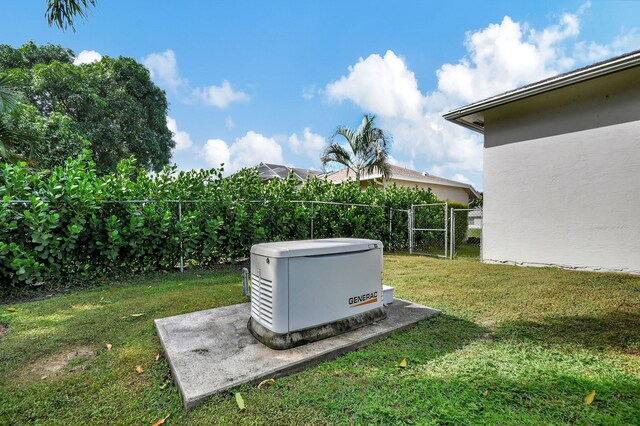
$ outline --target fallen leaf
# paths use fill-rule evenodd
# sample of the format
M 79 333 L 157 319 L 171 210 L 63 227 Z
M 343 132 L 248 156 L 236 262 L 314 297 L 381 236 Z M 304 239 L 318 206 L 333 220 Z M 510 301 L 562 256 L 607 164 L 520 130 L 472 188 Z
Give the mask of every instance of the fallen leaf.
M 483 397 L 487 397 L 489 393 L 489 390 L 487 389 L 483 392 L 482 396 L 483 394 Z
M 258 389 L 259 389 L 264 386 L 275 385 L 276 381 L 273 379 L 266 379 L 258 384 Z
M 134 314 L 130 314 L 131 317 L 139 317 L 144 315 L 144 313 L 138 313 Z
M 143 368 L 139 365 L 136 366 L 136 371 L 140 374 L 142 374 L 144 372 Z
M 153 287 L 150 285 L 149 284 L 148 289 L 151 289 Z
M 44 375 L 46 376 L 42 376 L 41 379 L 42 380 L 44 380 L 48 378 L 48 375 Z
M 240 393 L 235 393 L 235 398 L 238 406 L 240 410 L 245 410 L 245 404 L 243 399 Z
M 159 359 L 160 359 L 161 355 L 162 354 L 158 353 L 155 358 L 156 363 Z
M 405 357 L 398 365 L 397 363 L 397 367 L 404 368 L 407 366 L 407 361 Z
M 586 395 L 584 399 L 584 403 L 587 405 L 590 405 L 594 400 L 596 393 L 596 392 L 597 391 L 593 390 L 588 394 Z
M 106 345 L 106 349 L 109 350 L 113 349 L 112 348 L 112 345 L 108 343 Z
M 169 413 L 166 417 L 159 419 L 155 424 L 154 422 L 153 426 L 158 426 L 165 423 L 165 421 L 169 418 L 170 414 Z
M 7 308 L 7 311 L 12 312 L 16 312 L 19 310 L 16 308 Z

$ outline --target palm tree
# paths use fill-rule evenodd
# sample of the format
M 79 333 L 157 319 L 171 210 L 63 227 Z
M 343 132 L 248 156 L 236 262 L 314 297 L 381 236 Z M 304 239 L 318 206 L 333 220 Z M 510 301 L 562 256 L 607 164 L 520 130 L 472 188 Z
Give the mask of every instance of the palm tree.
M 348 175 L 351 170 L 354 174 L 358 183 L 362 174 L 380 173 L 385 180 L 391 176 L 391 169 L 388 159 L 388 151 L 391 140 L 390 135 L 383 130 L 374 126 L 375 115 L 365 114 L 360 126 L 356 129 L 341 126 L 335 131 L 330 144 L 325 150 L 321 158 L 322 165 L 334 162 L 346 166 Z M 348 148 L 338 144 L 335 140 L 336 136 L 341 136 L 348 142 Z
M 50 26 L 54 25 L 64 30 L 70 26 L 75 33 L 75 23 L 74 19 L 77 17 L 84 18 L 86 17 L 91 6 L 95 6 L 97 0 L 48 0 L 46 14 L 48 22 Z
M 20 94 L 17 89 L 15 79 L 9 74 L 0 74 L 0 159 L 11 162 L 16 162 L 27 158 L 15 152 L 16 148 L 25 143 L 30 145 L 38 139 L 37 135 L 17 129 L 11 124 L 7 117 L 12 110 L 16 108 L 20 101 Z

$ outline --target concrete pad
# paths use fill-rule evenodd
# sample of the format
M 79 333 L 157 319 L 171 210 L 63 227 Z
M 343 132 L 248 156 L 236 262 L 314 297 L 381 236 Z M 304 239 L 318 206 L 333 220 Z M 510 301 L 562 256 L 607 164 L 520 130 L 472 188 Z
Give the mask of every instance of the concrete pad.
M 248 331 L 247 324 L 250 314 L 250 303 L 239 304 L 155 320 L 155 324 L 175 381 L 182 395 L 185 409 L 189 410 L 213 395 L 246 383 L 257 383 L 268 378 L 274 378 L 301 371 L 309 367 L 365 346 L 396 331 L 404 329 L 424 319 L 439 314 L 437 310 L 395 298 L 393 304 L 387 306 L 387 318 L 378 322 L 350 332 L 287 350 L 273 350 L 259 343 Z

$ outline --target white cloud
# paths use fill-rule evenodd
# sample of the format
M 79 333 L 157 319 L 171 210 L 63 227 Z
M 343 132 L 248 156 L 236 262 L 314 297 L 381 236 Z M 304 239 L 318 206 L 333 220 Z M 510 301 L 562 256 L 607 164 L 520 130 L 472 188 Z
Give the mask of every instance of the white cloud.
M 220 139 L 209 139 L 203 148 L 203 155 L 206 162 L 213 167 L 219 167 L 220 163 L 224 163 L 226 172 L 232 173 L 242 168 L 256 166 L 261 163 L 272 163 L 283 164 L 282 148 L 274 138 L 268 138 L 261 134 L 249 130 L 243 137 L 237 139 L 233 144 L 229 145 L 224 141 Z
M 189 133 L 182 131 L 178 129 L 176 120 L 168 116 L 167 115 L 166 121 L 168 129 L 173 133 L 172 139 L 175 143 L 174 151 L 181 151 L 189 149 L 193 146 Z
M 308 100 L 309 100 L 313 99 L 318 91 L 316 84 L 315 83 L 308 86 L 303 87 L 302 91 L 302 95 L 303 99 Z
M 223 140 L 219 139 L 209 139 L 206 143 L 203 148 L 203 152 L 204 160 L 212 167 L 218 168 L 221 164 L 225 164 L 225 169 L 228 169 L 229 164 L 230 160 L 230 153 L 229 146 Z
M 321 135 L 311 132 L 310 128 L 305 128 L 302 137 L 300 137 L 295 133 L 288 137 L 289 146 L 294 153 L 304 155 L 318 162 L 322 151 L 326 143 L 326 139 Z
M 461 174 L 457 173 L 458 174 L 454 174 L 450 179 L 455 181 L 472 185 L 473 184 L 468 178 Z
M 214 85 L 193 88 L 189 83 L 189 81 L 181 76 L 178 67 L 176 55 L 173 50 L 169 49 L 161 53 L 153 53 L 142 59 L 142 63 L 149 69 L 152 79 L 160 86 L 168 90 L 178 97 L 183 102 L 190 102 L 194 100 L 218 108 L 225 108 L 234 102 L 250 101 L 250 96 L 242 91 L 233 90 L 230 81 L 224 80 L 220 86 Z
M 99 52 L 92 50 L 82 50 L 74 60 L 73 64 L 76 65 L 86 64 L 96 62 L 101 60 L 102 56 Z
M 456 64 L 444 64 L 437 72 L 439 90 L 460 102 L 471 102 L 497 94 L 562 72 L 573 66 L 576 62 L 566 55 L 560 43 L 579 34 L 579 23 L 576 15 L 564 14 L 559 23 L 538 31 L 518 22 L 514 22 L 510 17 L 505 17 L 500 24 L 492 24 L 480 31 L 467 35 L 466 46 L 469 55 Z
M 228 80 L 224 80 L 221 86 L 212 85 L 207 87 L 194 89 L 193 93 L 196 98 L 208 105 L 223 109 L 233 102 L 241 102 L 250 100 L 250 96 L 241 91 L 234 91 Z
M 400 55 L 388 50 L 384 56 L 373 54 L 365 58 L 359 58 L 346 75 L 326 85 L 326 95 L 329 100 L 338 101 L 349 100 L 366 112 L 379 116 L 377 125 L 389 131 L 394 139 L 392 151 L 398 164 L 431 164 L 429 172 L 438 175 L 477 175 L 482 169 L 482 136 L 443 120 L 442 114 L 454 108 L 522 86 L 568 70 L 575 67 L 640 47 L 640 36 L 635 28 L 622 34 L 609 44 L 588 43 L 578 40 L 580 32 L 580 16 L 590 6 L 587 2 L 574 14 L 562 14 L 556 23 L 541 29 L 535 29 L 525 22 L 516 22 L 507 16 L 499 23 L 495 23 L 477 31 L 467 33 L 465 44 L 468 53 L 456 63 L 443 65 L 437 70 L 438 90 L 427 94 L 421 92 L 414 74 Z
M 409 169 L 415 169 L 415 166 L 413 161 L 412 160 L 408 161 L 404 161 L 396 159 L 396 158 L 391 155 L 389 155 L 388 159 L 389 163 L 395 166 L 397 166 Z
M 441 116 L 441 112 L 452 104 L 450 96 L 439 94 L 423 95 L 419 88 L 414 73 L 410 71 L 404 61 L 392 51 L 388 51 L 384 57 L 375 54 L 364 59 L 360 58 L 355 66 L 350 67 L 350 73 L 337 81 L 327 85 L 326 93 L 330 99 L 348 99 L 360 106 L 364 111 L 376 114 L 379 118 L 377 125 L 389 131 L 394 139 L 392 149 L 396 157 L 392 157 L 393 163 L 409 168 L 414 168 L 415 161 L 443 163 L 452 168 L 474 171 L 482 170 L 482 149 L 480 135 L 470 134 L 467 130 L 445 123 Z
M 616 56 L 628 52 L 636 50 L 640 48 L 640 33 L 637 28 L 632 28 L 631 30 L 616 37 L 611 43 L 601 44 L 594 42 L 588 42 L 582 41 L 576 44 L 574 54 L 578 60 L 584 63 L 591 63 L 600 61 L 606 58 Z
M 362 107 L 366 111 L 370 111 L 382 117 L 418 118 L 423 102 L 423 97 L 418 88 L 414 73 L 408 69 L 404 61 L 393 52 L 388 50 L 383 58 L 375 53 L 365 59 L 359 58 L 357 63 L 349 68 L 349 74 L 326 86 L 326 92 L 329 99 L 339 101 L 350 100 Z
M 142 60 L 142 64 L 149 69 L 152 78 L 160 85 L 167 88 L 175 93 L 182 87 L 188 84 L 188 82 L 180 77 L 175 53 L 170 49 L 160 53 L 152 53 Z
M 235 126 L 235 124 L 231 116 L 228 116 L 225 121 L 225 124 L 228 129 L 233 129 Z

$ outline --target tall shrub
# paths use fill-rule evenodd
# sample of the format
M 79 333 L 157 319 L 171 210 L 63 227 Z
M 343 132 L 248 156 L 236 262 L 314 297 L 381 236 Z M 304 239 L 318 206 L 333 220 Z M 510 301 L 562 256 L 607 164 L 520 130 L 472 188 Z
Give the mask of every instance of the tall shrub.
M 263 183 L 255 169 L 245 169 L 224 179 L 221 169 L 181 172 L 169 167 L 156 174 L 150 174 L 130 159 L 121 161 L 115 171 L 105 175 L 98 174 L 89 150 L 47 172 L 33 172 L 24 163 L 0 165 L 0 279 L 2 292 L 34 283 L 85 280 L 117 271 L 132 272 L 174 268 L 182 255 L 188 265 L 206 265 L 246 258 L 252 244 L 269 241 L 303 239 L 314 238 L 337 237 L 357 237 L 381 239 L 387 247 L 399 248 L 407 244 L 406 214 L 397 213 L 392 219 L 389 215 L 390 208 L 407 210 L 412 204 L 434 202 L 435 198 L 431 192 L 392 186 L 385 191 L 371 186 L 363 191 L 354 181 L 336 185 L 325 180 L 311 179 L 297 189 L 298 181 L 292 178 Z M 371 205 L 376 207 L 329 204 L 346 203 Z M 320 201 L 328 204 L 313 204 L 308 201 Z M 393 222 L 392 233 L 389 229 L 390 218 Z M 14 203 L 25 199 L 28 203 Z

